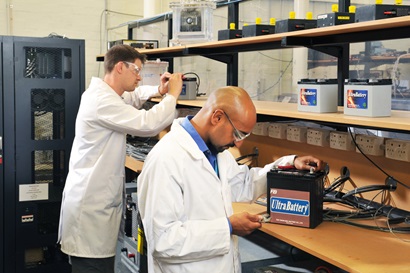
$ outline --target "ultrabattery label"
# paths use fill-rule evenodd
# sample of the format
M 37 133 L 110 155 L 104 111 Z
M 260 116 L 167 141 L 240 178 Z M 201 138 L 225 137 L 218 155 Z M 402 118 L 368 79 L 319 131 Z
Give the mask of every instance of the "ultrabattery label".
M 305 88 L 301 88 L 300 91 L 300 105 L 309 106 L 317 106 L 317 89 Z
M 310 193 L 306 191 L 301 191 L 282 189 L 274 188 L 270 188 L 270 214 L 271 222 L 275 223 L 307 227 L 309 227 L 310 221 L 310 204 L 309 200 L 310 196 Z
M 286 198 L 271 198 L 270 200 L 271 208 L 271 212 L 274 212 L 290 214 L 306 216 L 309 216 L 309 202 L 305 200 L 301 200 Z
M 347 108 L 363 109 L 367 109 L 368 107 L 368 90 L 358 90 L 348 89 L 347 92 Z

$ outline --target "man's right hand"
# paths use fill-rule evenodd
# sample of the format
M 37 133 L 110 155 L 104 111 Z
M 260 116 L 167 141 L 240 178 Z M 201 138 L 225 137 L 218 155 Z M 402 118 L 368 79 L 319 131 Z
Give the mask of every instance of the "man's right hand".
M 243 212 L 238 214 L 234 214 L 231 216 L 229 218 L 232 228 L 232 234 L 243 236 L 247 235 L 251 233 L 256 229 L 260 228 L 262 226 L 261 222 L 262 216 L 258 215 L 249 214 L 248 212 Z

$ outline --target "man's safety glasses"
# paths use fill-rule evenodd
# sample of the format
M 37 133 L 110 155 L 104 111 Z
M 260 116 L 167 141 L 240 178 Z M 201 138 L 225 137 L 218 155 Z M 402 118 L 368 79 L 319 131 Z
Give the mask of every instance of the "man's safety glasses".
M 133 68 L 133 70 L 136 75 L 140 75 L 141 70 L 136 64 L 129 62 L 123 61 L 123 63 L 125 63 L 127 67 L 132 66 Z
M 252 133 L 244 133 L 240 131 L 236 128 L 231 120 L 225 111 L 223 111 L 234 130 L 233 132 L 233 136 L 236 142 L 242 141 L 250 135 Z

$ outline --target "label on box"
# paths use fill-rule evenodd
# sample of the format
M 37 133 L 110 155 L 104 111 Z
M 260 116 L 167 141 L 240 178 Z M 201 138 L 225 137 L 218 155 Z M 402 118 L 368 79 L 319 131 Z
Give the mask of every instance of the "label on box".
M 368 90 L 358 90 L 348 89 L 347 92 L 347 108 L 364 109 L 368 109 Z
M 300 91 L 300 104 L 306 106 L 317 106 L 317 89 L 305 88 L 301 88 Z
M 310 193 L 306 191 L 301 191 L 282 189 L 274 188 L 270 188 L 270 212 L 271 222 L 275 223 L 307 227 L 309 227 L 310 223 Z
M 337 16 L 337 19 L 340 20 L 350 20 L 350 16 Z
M 182 90 L 180 94 L 181 95 L 187 95 L 187 85 L 185 84 L 182 85 Z

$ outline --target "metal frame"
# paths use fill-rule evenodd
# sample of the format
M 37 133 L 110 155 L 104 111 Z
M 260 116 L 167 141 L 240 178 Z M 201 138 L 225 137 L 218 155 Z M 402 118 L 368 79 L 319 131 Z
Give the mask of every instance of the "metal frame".
M 238 53 L 245 52 L 283 48 L 304 47 L 328 54 L 337 58 L 338 98 L 338 105 L 342 107 L 344 99 L 344 79 L 349 78 L 349 71 L 350 43 L 395 39 L 410 38 L 408 34 L 410 29 L 409 25 L 403 27 L 395 27 L 387 29 L 365 30 L 359 30 L 353 32 L 312 37 L 291 36 L 282 38 L 282 41 L 273 41 L 234 45 L 226 44 L 216 47 L 188 47 L 182 51 L 165 53 L 149 54 L 150 57 L 171 60 L 176 57 L 195 56 L 201 56 L 222 62 L 227 64 L 227 85 L 238 85 Z M 228 22 L 237 22 L 238 18 L 239 3 L 243 1 L 231 2 L 223 4 L 228 5 Z M 350 4 L 350 0 L 339 0 L 339 11 L 343 12 L 348 11 Z
M 0 138 L 1 136 L 0 143 L 1 147 L 0 152 L 2 163 L 1 161 L 0 168 L 0 224 L 0 265 L 4 265 L 4 249 L 3 247 L 5 238 L 4 237 L 5 232 L 4 231 L 4 201 L 3 203 L 4 197 L 4 174 L 3 151 L 4 147 L 3 142 L 4 133 L 3 128 L 3 113 L 4 112 L 0 111 Z M 0 37 L 0 64 L 4 63 L 3 62 L 3 58 L 1 52 L 3 52 L 3 37 Z M 0 65 L 0 83 L 3 82 L 3 67 L 4 66 Z M 0 94 L 3 94 L 3 88 L 2 84 L 0 84 Z M 0 96 L 0 105 L 3 105 L 3 96 Z
M 238 69 L 239 63 L 238 52 L 232 52 L 230 53 L 224 52 L 220 54 L 213 54 L 211 55 L 186 52 L 187 55 L 199 55 L 215 60 L 225 63 L 227 66 L 227 85 L 238 85 Z M 157 22 L 161 22 L 168 19 L 168 36 L 169 40 L 172 39 L 172 12 L 168 12 L 155 17 L 144 19 L 138 20 L 128 25 L 128 39 L 133 39 L 133 29 L 137 27 L 148 25 Z M 228 24 L 227 28 L 229 28 L 229 23 L 235 23 L 237 26 L 239 22 L 239 3 L 247 1 L 248 0 L 234 0 L 232 1 L 220 1 L 216 3 L 217 8 L 225 6 L 228 6 Z M 157 58 L 166 59 L 169 63 L 169 72 L 173 73 L 173 57 L 180 57 L 180 55 L 165 54 L 155 57 Z M 219 55 L 216 57 L 213 55 Z

